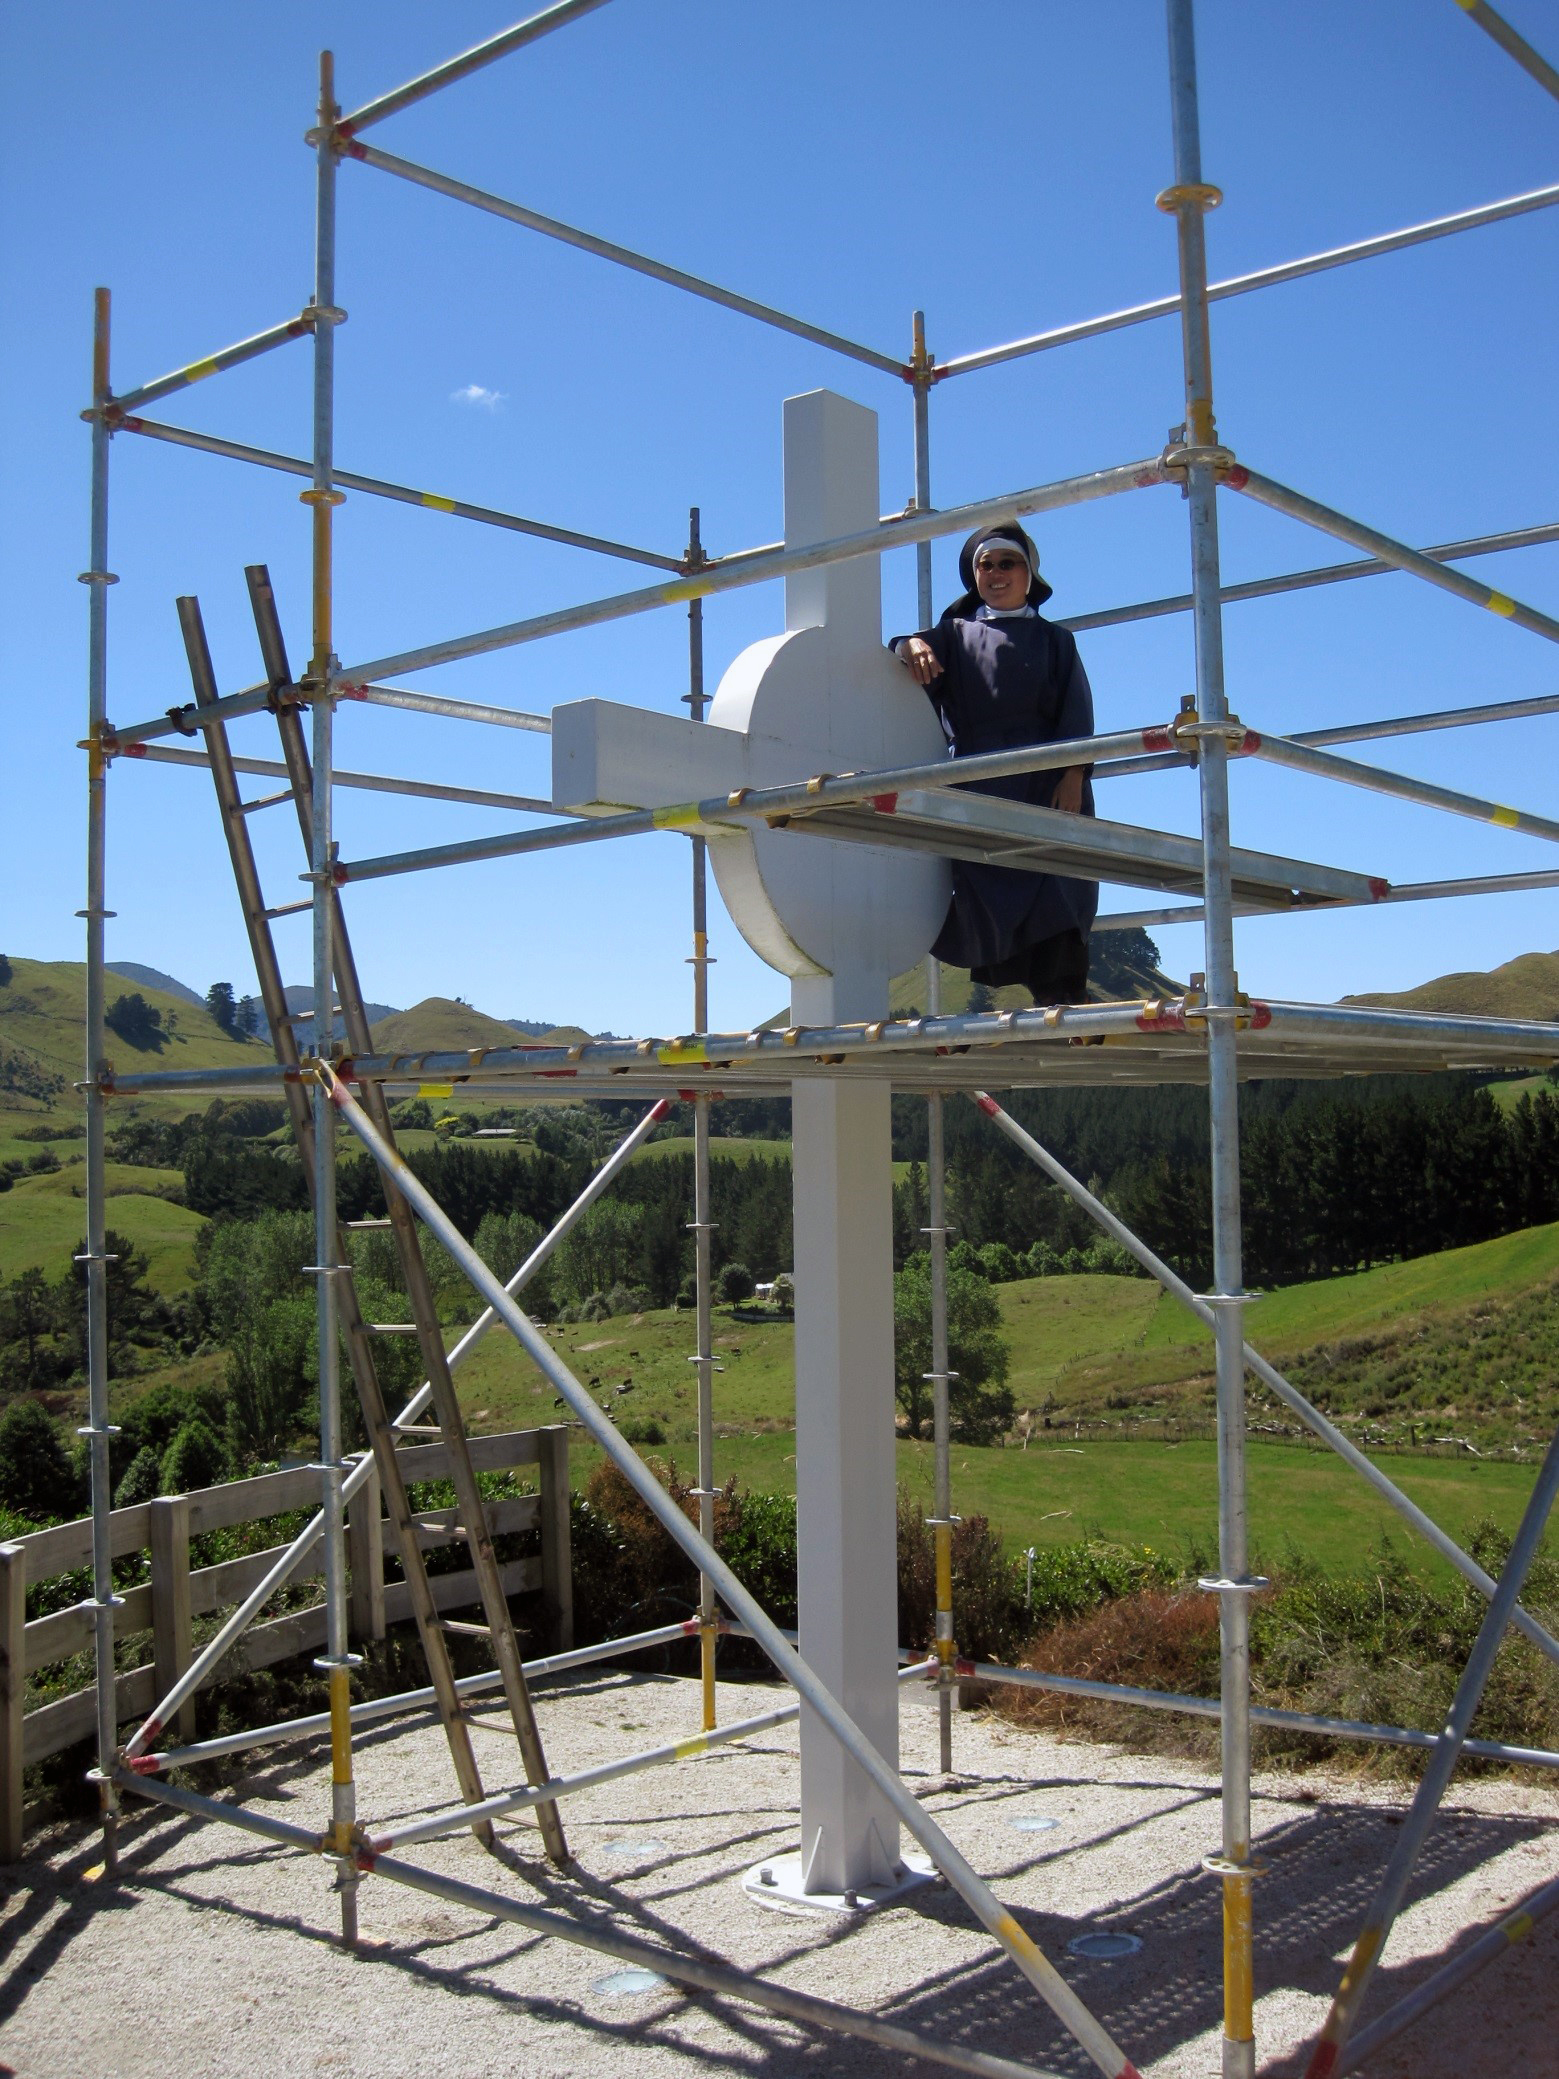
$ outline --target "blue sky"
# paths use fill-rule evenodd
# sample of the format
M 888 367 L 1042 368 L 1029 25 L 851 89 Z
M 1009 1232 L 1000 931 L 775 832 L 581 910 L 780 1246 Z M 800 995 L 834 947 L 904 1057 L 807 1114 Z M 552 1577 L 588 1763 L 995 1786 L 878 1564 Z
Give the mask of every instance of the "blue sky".
M 949 9 L 923 0 L 620 1 L 377 129 L 374 141 L 897 353 L 919 304 L 941 359 L 1173 288 L 1174 230 L 1152 201 L 1172 175 L 1158 0 Z M 113 287 L 115 386 L 124 389 L 297 311 L 311 289 L 314 53 L 331 44 L 349 107 L 517 18 L 479 0 L 275 0 L 263 10 L 80 0 L 0 20 L 9 493 L 0 512 L 8 771 L 0 829 L 7 952 L 79 958 L 86 607 L 87 390 L 92 286 Z M 341 173 L 339 463 L 674 553 L 696 502 L 715 553 L 777 536 L 782 398 L 827 383 L 880 412 L 885 511 L 910 492 L 910 395 L 901 383 L 360 167 Z M 1213 326 L 1220 433 L 1253 466 L 1421 544 L 1554 519 L 1556 210 L 1220 305 Z M 1559 167 L 1559 109 L 1446 0 L 1263 6 L 1204 0 L 1199 16 L 1205 170 L 1227 193 L 1207 232 L 1217 277 L 1549 183 Z M 664 837 L 365 886 L 348 909 L 369 995 L 397 1003 L 456 992 L 500 1015 L 558 1017 L 625 1032 L 688 1023 L 686 843 Z M 241 566 L 269 562 L 295 660 L 307 651 L 307 521 L 293 481 L 123 436 L 114 445 L 109 713 L 127 723 L 188 697 L 173 598 L 199 594 L 225 690 L 258 677 Z M 1403 576 L 1231 608 L 1226 634 L 1232 705 L 1254 726 L 1285 729 L 1559 689 L 1549 645 Z M 941 386 L 933 395 L 933 496 L 947 505 L 1156 451 L 1181 412 L 1178 327 L 1163 321 Z M 636 585 L 638 568 L 354 496 L 338 518 L 338 650 L 359 659 Z M 110 956 L 249 987 L 242 935 L 205 777 L 120 763 L 110 786 Z M 1253 991 L 1321 1000 L 1559 946 L 1551 894 L 1242 923 L 1238 967 Z M 1244 764 L 1234 775 L 1236 840 L 1409 880 L 1550 865 L 1541 842 Z M 593 694 L 673 709 L 685 688 L 685 617 L 675 610 L 421 675 L 417 684 L 531 708 Z M 1046 520 L 1038 531 L 1059 614 L 1186 588 L 1184 507 L 1163 489 Z M 339 730 L 343 765 L 545 794 L 545 739 L 353 710 Z M 1553 813 L 1553 719 L 1373 746 L 1378 762 Z M 307 448 L 310 369 L 301 344 L 164 402 L 158 417 L 295 453 Z M 1185 618 L 1084 637 L 1102 727 L 1163 719 L 1193 682 Z M 503 828 L 494 811 L 344 796 L 337 819 L 345 857 Z M 1341 557 L 1323 537 L 1226 496 L 1223 562 L 1231 581 Z M 714 1023 L 735 1026 L 778 1007 L 785 989 L 715 914 Z M 781 625 L 775 585 L 708 604 L 709 685 L 743 646 Z M 1190 830 L 1195 782 L 1178 775 L 1115 784 L 1105 813 Z M 1559 546 L 1478 563 L 1485 580 L 1559 614 Z M 273 902 L 295 893 L 295 832 L 255 819 Z M 884 624 L 911 624 L 912 556 L 884 560 Z M 1534 0 L 1507 0 L 1510 19 L 1554 55 L 1553 15 Z M 1196 931 L 1159 934 L 1171 972 L 1201 966 Z M 281 925 L 287 978 L 307 978 L 306 924 Z M 263 717 L 234 729 L 238 749 L 272 756 Z M 950 591 L 952 547 L 937 553 L 937 597 Z

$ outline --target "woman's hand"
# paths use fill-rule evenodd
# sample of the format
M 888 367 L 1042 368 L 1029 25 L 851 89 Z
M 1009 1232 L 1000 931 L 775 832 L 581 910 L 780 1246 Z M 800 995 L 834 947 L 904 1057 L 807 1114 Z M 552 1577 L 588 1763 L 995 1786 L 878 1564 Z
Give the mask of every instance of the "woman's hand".
M 899 645 L 896 653 L 900 661 L 921 686 L 927 686 L 943 673 L 943 667 L 929 643 L 919 636 L 912 636 Z
M 1063 771 L 1058 781 L 1051 803 L 1052 807 L 1073 814 L 1081 814 L 1083 806 L 1084 767 L 1073 767 Z

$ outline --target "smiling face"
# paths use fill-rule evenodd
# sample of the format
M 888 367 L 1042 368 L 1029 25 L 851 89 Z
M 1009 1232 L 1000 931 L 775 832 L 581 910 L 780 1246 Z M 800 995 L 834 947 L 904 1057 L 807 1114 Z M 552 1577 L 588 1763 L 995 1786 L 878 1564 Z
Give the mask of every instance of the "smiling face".
M 1031 578 L 1029 564 L 1017 545 L 998 540 L 981 547 L 975 559 L 974 570 L 976 586 L 982 601 L 999 611 L 1011 611 L 1022 607 L 1027 599 Z

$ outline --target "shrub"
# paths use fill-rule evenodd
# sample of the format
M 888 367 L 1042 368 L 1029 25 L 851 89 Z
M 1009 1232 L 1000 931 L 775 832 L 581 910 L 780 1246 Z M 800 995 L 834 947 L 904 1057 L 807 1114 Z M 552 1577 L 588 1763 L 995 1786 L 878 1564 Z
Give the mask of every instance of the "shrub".
M 984 1516 L 972 1516 L 953 1527 L 953 1603 L 959 1652 L 968 1657 L 1011 1664 L 1033 1628 L 1023 1604 L 1023 1584 L 1020 1566 L 1003 1555 L 1000 1539 Z M 915 1650 L 928 1649 L 933 1639 L 936 1600 L 934 1533 L 919 1504 L 900 1492 L 897 1509 L 898 1615 L 900 1644 Z
M 644 1311 L 652 1305 L 651 1296 L 644 1286 L 630 1286 L 618 1282 L 605 1296 L 606 1309 L 609 1315 L 637 1314 Z
M 721 1302 L 729 1304 L 739 1303 L 752 1297 L 755 1289 L 755 1278 L 746 1264 L 733 1261 L 724 1265 L 719 1274 L 717 1285 L 717 1296 Z
M 195 1416 L 180 1427 L 164 1455 L 160 1470 L 162 1492 L 169 1494 L 186 1493 L 231 1478 L 232 1467 L 228 1452 L 217 1432 L 201 1418 Z
M 165 1042 L 161 1012 L 147 1002 L 139 992 L 130 992 L 117 998 L 105 1009 L 104 1020 L 106 1027 L 125 1043 L 139 1050 L 160 1050 Z
M 149 1446 L 143 1446 L 134 1456 L 114 1492 L 112 1505 L 117 1509 L 132 1507 L 157 1497 L 162 1491 L 160 1453 Z
M 0 1504 L 44 1521 L 74 1517 L 85 1497 L 59 1428 L 39 1402 L 23 1397 L 12 1402 L 0 1419 Z
M 630 1420 L 619 1424 L 620 1433 L 625 1440 L 637 1446 L 660 1446 L 666 1442 L 665 1432 L 659 1421 L 651 1417 Z
M 1011 1248 L 1005 1242 L 993 1241 L 985 1244 L 977 1251 L 981 1273 L 992 1283 L 1012 1282 L 1024 1274 L 1023 1264 Z

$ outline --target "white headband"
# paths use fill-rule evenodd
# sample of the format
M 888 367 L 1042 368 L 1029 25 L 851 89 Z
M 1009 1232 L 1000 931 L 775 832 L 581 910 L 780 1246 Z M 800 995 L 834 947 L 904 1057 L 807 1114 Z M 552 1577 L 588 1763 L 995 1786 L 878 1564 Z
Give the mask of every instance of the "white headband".
M 1004 534 L 994 533 L 982 539 L 976 546 L 971 559 L 971 566 L 978 569 L 981 556 L 989 549 L 998 547 L 1008 552 L 1015 553 L 1026 563 L 1032 577 L 1036 564 L 1022 543 Z

